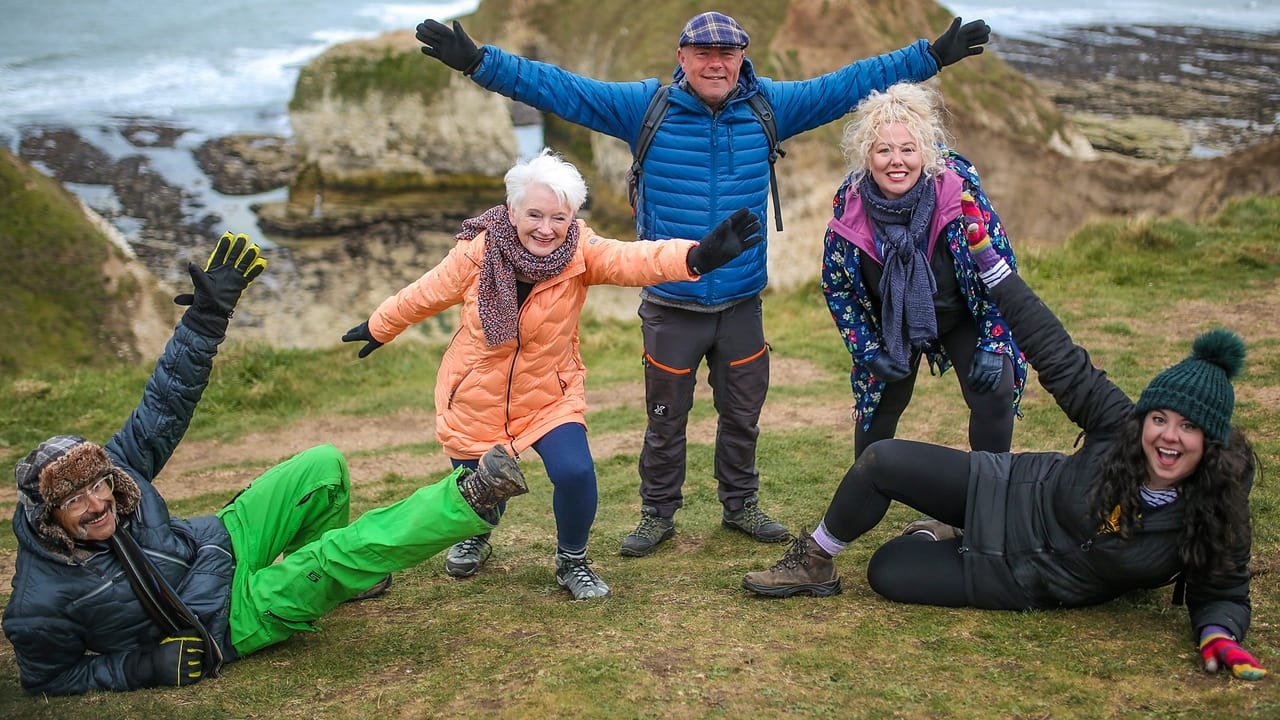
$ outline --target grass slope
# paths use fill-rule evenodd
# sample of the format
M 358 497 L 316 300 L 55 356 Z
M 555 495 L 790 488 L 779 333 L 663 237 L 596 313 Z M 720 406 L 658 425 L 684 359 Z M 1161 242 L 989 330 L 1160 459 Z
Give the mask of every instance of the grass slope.
M 340 718 L 506 717 L 691 718 L 714 717 L 1179 718 L 1280 716 L 1280 684 L 1274 677 L 1253 684 L 1203 674 L 1188 632 L 1185 609 L 1170 605 L 1170 589 L 1139 593 L 1092 609 L 1016 613 L 906 606 L 886 602 L 867 589 L 863 573 L 869 553 L 914 515 L 896 504 L 883 524 L 838 559 L 847 590 L 838 598 L 765 601 L 739 590 L 742 573 L 773 564 L 783 548 L 755 544 L 720 527 L 708 444 L 691 447 L 686 498 L 675 540 L 649 559 L 617 557 L 616 545 L 637 519 L 636 448 L 597 458 L 601 504 L 592 538 L 593 559 L 617 596 L 606 602 L 570 603 L 551 576 L 554 535 L 549 482 L 532 453 L 525 465 L 533 492 L 515 501 L 495 538 L 496 554 L 482 573 L 466 582 L 447 578 L 438 558 L 399 574 L 388 596 L 340 608 L 323 622 L 323 633 L 303 635 L 231 666 L 223 678 L 187 689 L 47 699 L 22 695 L 11 648 L 0 644 L 0 715 L 5 717 Z M 1280 496 L 1274 478 L 1280 463 L 1280 329 L 1274 318 L 1280 307 L 1280 197 L 1236 202 L 1203 227 L 1160 220 L 1086 227 L 1061 248 L 1020 256 L 1021 272 L 1120 386 L 1135 395 L 1155 372 L 1185 355 L 1195 334 L 1217 323 L 1236 329 L 1249 342 L 1250 360 L 1238 385 L 1236 421 L 1251 436 L 1267 470 L 1254 490 L 1255 542 L 1254 625 L 1247 642 L 1265 665 L 1280 673 L 1280 588 L 1274 566 L 1280 543 Z M 347 415 L 353 425 L 427 402 L 441 347 L 408 344 L 381 349 L 376 363 L 352 361 L 350 348 L 321 352 L 288 352 L 232 345 L 222 358 L 188 439 L 234 444 L 251 431 L 283 427 L 317 415 Z M 811 378 L 772 387 L 769 404 L 798 416 L 785 426 L 763 426 L 759 454 L 764 506 L 795 529 L 816 524 L 851 456 L 850 429 L 804 418 L 848 406 L 847 355 L 835 335 L 818 289 L 769 296 L 765 320 L 776 360 L 811 364 Z M 23 376 L 0 387 L 0 448 L 8 464 L 52 432 L 74 431 L 104 439 L 131 408 L 149 367 L 109 372 L 65 371 Z M 585 322 L 582 339 L 593 390 L 630 387 L 638 381 L 639 334 L 633 323 Z M 921 379 L 899 435 L 964 447 L 966 414 L 951 376 Z M 1014 440 L 1016 449 L 1070 449 L 1076 433 L 1041 388 L 1029 388 Z M 365 480 L 355 493 L 356 513 L 398 499 L 431 477 L 393 473 Z M 633 407 L 592 413 L 592 436 L 642 431 L 642 415 Z M 226 493 L 208 493 L 174 503 L 177 515 L 210 512 L 226 501 Z M 395 449 L 427 458 L 441 451 L 426 444 Z M 14 538 L 0 535 L 0 557 L 12 562 Z M 713 416 L 708 402 L 698 403 L 695 423 Z M 257 469 L 233 465 L 223 469 L 250 475 Z
M 109 254 L 119 252 L 86 218 L 77 200 L 65 189 L 0 147 L 0 249 L 5 259 L 0 265 L 0 287 L 4 287 L 4 302 L 0 304 L 0 365 L 0 375 L 28 371 L 45 366 L 101 366 L 115 360 L 109 349 L 122 345 L 117 338 L 133 336 L 125 319 L 119 315 L 119 301 L 135 288 L 113 284 L 100 271 Z

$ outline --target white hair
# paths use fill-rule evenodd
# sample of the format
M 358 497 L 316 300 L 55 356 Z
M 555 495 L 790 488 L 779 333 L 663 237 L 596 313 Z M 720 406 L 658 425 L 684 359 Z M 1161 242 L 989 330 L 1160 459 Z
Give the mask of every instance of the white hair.
M 513 166 L 504 177 L 507 193 L 507 205 L 513 209 L 521 204 L 529 187 L 539 185 L 547 187 L 566 205 L 576 214 L 585 202 L 588 192 L 586 182 L 574 165 L 566 161 L 548 148 L 544 148 L 538 156 Z

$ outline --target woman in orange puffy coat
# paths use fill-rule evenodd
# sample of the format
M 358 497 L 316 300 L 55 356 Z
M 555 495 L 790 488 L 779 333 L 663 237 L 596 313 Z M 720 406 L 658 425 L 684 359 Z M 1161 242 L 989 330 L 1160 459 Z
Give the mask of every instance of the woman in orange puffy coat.
M 454 305 L 462 304 L 460 326 L 441 361 L 435 389 L 436 435 L 455 465 L 474 466 L 485 451 L 497 444 L 507 444 L 516 456 L 531 446 L 541 457 L 554 488 L 553 509 L 557 523 L 556 579 L 576 600 L 609 596 L 609 586 L 590 568 L 586 545 L 597 507 L 596 474 L 586 435 L 585 367 L 579 351 L 578 321 L 590 285 L 640 286 L 696 278 L 728 262 L 761 239 L 759 219 L 744 208 L 723 221 L 700 242 L 633 243 L 600 237 L 575 215 L 587 198 L 586 184 L 574 166 L 545 150 L 540 156 L 516 165 L 506 174 L 507 202 L 463 223 L 456 247 L 433 269 L 382 303 L 367 321 L 347 332 L 343 341 L 365 343 L 359 354 L 361 359 L 408 328 Z M 445 563 L 448 574 L 462 578 L 475 574 L 492 553 L 487 534 L 460 542 L 448 552 Z

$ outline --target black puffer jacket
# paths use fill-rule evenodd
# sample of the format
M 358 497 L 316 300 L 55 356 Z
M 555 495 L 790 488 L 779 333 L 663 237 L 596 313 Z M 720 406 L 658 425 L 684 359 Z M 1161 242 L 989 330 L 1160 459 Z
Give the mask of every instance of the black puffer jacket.
M 162 635 L 136 598 L 114 554 L 103 543 L 94 547 L 78 546 L 73 554 L 41 542 L 20 504 L 12 522 L 19 546 L 11 597 L 3 615 L 3 630 L 14 647 L 22 685 L 28 692 L 55 695 L 78 694 L 93 690 L 131 690 L 123 669 L 125 655 L 136 648 L 156 646 Z M 223 337 L 206 338 L 181 323 L 176 329 L 145 388 L 142 400 L 123 426 L 104 447 L 113 464 L 130 474 L 142 494 L 135 512 L 120 518 L 120 532 L 129 532 L 219 644 L 228 660 L 236 657 L 227 636 L 231 582 L 235 566 L 230 538 L 223 524 L 213 515 L 186 520 L 170 517 L 166 504 L 151 484 L 183 436 L 208 381 L 214 356 Z
M 1133 539 L 1125 541 L 1113 533 L 1101 533 L 1090 517 L 1088 494 L 1113 443 L 1122 441 L 1120 430 L 1136 411 L 1133 401 L 1099 369 L 1092 365 L 1087 351 L 1075 344 L 1063 326 L 1019 276 L 1012 274 L 991 291 L 1041 383 L 1073 422 L 1083 429 L 1083 443 L 1075 453 L 973 453 L 963 546 L 971 603 L 978 607 L 1020 609 L 1084 606 L 1104 602 L 1133 590 L 1167 585 L 1182 570 L 1177 548 L 1185 507 L 1183 500 L 1145 512 Z M 1243 639 L 1250 623 L 1248 562 L 1250 547 L 1233 549 L 1235 571 L 1209 584 L 1188 580 L 1187 601 L 1193 631 L 1209 623 L 1224 626 L 1238 639 Z

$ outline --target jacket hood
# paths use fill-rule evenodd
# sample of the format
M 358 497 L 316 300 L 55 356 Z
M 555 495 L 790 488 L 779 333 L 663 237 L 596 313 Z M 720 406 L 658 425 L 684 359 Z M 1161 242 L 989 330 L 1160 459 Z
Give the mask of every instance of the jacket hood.
M 116 466 L 102 447 L 77 435 L 59 435 L 44 441 L 14 467 L 19 499 L 19 512 L 15 514 L 15 535 L 20 519 L 24 519 L 40 543 L 69 552 L 75 548 L 75 541 L 53 516 L 54 509 L 62 502 L 98 478 L 110 476 L 117 515 L 123 517 L 136 509 L 141 491 L 130 475 Z

